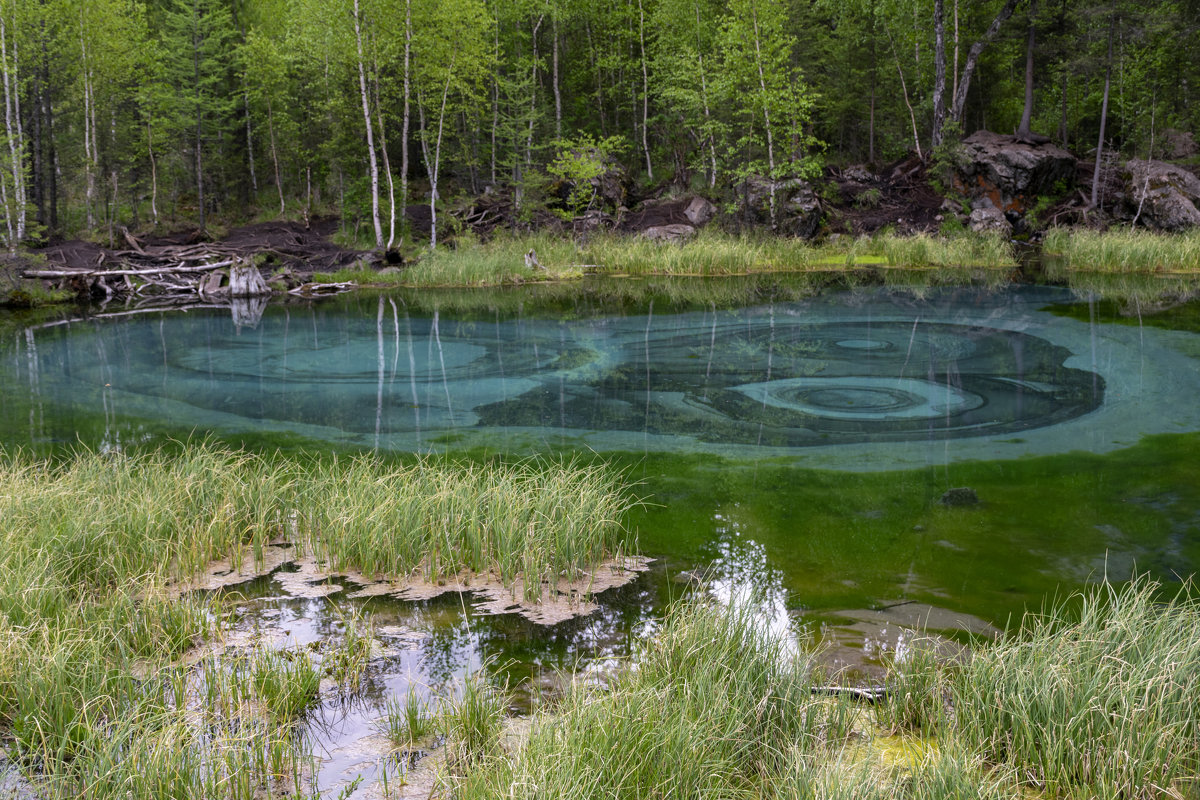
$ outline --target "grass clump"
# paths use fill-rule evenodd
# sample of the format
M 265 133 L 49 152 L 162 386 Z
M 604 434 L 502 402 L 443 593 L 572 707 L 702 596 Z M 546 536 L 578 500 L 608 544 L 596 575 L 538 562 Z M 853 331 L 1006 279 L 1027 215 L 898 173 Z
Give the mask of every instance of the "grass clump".
M 791 650 L 785 641 L 770 634 L 747 606 L 730 610 L 694 601 L 671 608 L 657 637 L 641 646 L 634 666 L 618 675 L 608 691 L 576 685 L 556 710 L 537 719 L 527 742 L 513 757 L 485 760 L 454 787 L 457 798 L 531 797 L 611 798 L 618 797 L 765 797 L 763 790 L 785 773 L 796 749 L 809 754 L 844 738 L 850 729 L 847 703 L 812 696 L 814 666 L 812 655 Z
M 1138 229 L 1115 228 L 1102 232 L 1084 229 L 1051 228 L 1046 234 L 1043 245 L 1043 253 L 1060 263 L 1059 268 L 1073 272 L 1082 271 L 1125 273 L 1200 273 L 1200 231 L 1195 230 L 1174 234 L 1156 233 Z
M 436 721 L 428 704 L 414 688 L 410 687 L 402 701 L 394 697 L 389 697 L 385 704 L 383 717 L 377 724 L 378 729 L 387 736 L 394 746 L 402 748 L 411 748 L 432 734 L 436 729 Z
M 998 235 L 965 233 L 949 236 L 933 236 L 923 233 L 907 236 L 886 234 L 872 238 L 867 252 L 883 257 L 889 266 L 905 268 L 969 267 L 984 268 L 1002 268 L 1015 266 L 1016 260 L 1010 243 Z
M 1151 798 L 1199 788 L 1196 783 L 1200 770 L 1200 705 L 1196 699 L 1195 681 L 1200 672 L 1200 608 L 1190 596 L 1193 586 L 1186 584 L 1172 601 L 1159 603 L 1160 586 L 1140 578 L 1122 589 L 1108 585 L 1050 610 L 1050 614 L 1026 617 L 1017 637 L 979 651 L 967 666 L 951 676 L 955 710 L 953 725 L 956 735 L 990 762 L 1011 765 L 1036 787 L 1063 794 L 1079 791 L 1097 797 Z
M 574 578 L 629 547 L 629 533 L 620 521 L 634 502 L 617 477 L 603 466 L 529 461 L 511 465 L 448 464 L 424 459 L 410 466 L 390 467 L 371 456 L 314 464 L 299 504 L 302 523 L 316 552 L 339 570 L 356 568 L 369 576 L 404 576 L 420 568 L 428 580 L 435 581 L 463 573 L 492 574 L 508 587 L 522 579 L 527 599 L 540 597 L 543 583 Z
M 505 688 L 495 685 L 489 678 L 486 672 L 481 670 L 468 676 L 457 699 L 449 700 L 436 719 L 437 724 L 448 743 L 447 763 L 453 775 L 461 776 L 472 766 L 499 752 L 504 723 L 510 696 Z M 414 730 L 410 721 L 409 731 Z

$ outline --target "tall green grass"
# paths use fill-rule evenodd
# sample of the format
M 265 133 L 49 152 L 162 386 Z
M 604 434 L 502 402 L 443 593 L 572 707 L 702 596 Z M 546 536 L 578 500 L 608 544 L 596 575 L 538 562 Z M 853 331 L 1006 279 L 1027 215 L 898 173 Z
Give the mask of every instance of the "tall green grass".
M 1047 614 L 1027 617 L 1016 637 L 979 651 L 964 669 L 951 673 L 955 734 L 991 762 L 1012 765 L 1034 785 L 1061 794 L 1080 790 L 1097 797 L 1152 798 L 1178 791 L 1200 791 L 1200 705 L 1195 684 L 1200 673 L 1200 611 L 1189 583 L 1167 602 L 1159 602 L 1161 587 L 1142 579 L 1120 589 L 1108 585 L 1051 609 Z
M 783 640 L 770 636 L 749 607 L 731 611 L 699 603 L 677 605 L 669 612 L 657 637 L 641 645 L 634 666 L 619 675 L 609 691 L 576 685 L 559 707 L 537 719 L 527 741 L 514 756 L 486 759 L 454 786 L 454 797 L 465 800 L 501 797 L 520 798 L 757 797 L 787 771 L 795 750 L 814 753 L 843 739 L 850 730 L 850 707 L 842 700 L 815 699 L 810 691 L 816 666 L 811 654 L 791 651 Z
M 881 256 L 889 266 L 907 268 L 962 268 L 966 267 L 995 268 L 1015 266 L 1016 260 L 1010 243 L 998 235 L 965 233 L 948 236 L 937 236 L 921 233 L 910 236 L 881 235 L 872 239 L 868 248 L 868 252 Z
M 580 242 L 566 236 L 545 233 L 521 236 L 501 235 L 483 244 L 468 238 L 453 249 L 445 248 L 423 255 L 417 263 L 400 273 L 372 281 L 369 273 L 341 273 L 323 277 L 427 288 L 499 286 L 534 281 L 576 279 L 589 274 L 639 276 L 723 276 L 789 272 L 839 271 L 876 267 L 898 267 L 914 269 L 1012 266 L 1016 262 L 1010 245 L 999 237 L 966 233 L 949 237 L 884 235 L 871 239 L 845 239 L 837 243 L 816 245 L 799 239 L 753 234 L 729 234 L 707 227 L 686 241 L 675 243 L 655 242 L 640 236 L 614 233 L 596 234 Z M 532 270 L 525 266 L 524 254 L 534 249 L 544 269 Z
M 1046 234 L 1043 244 L 1043 252 L 1051 263 L 1050 267 L 1071 272 L 1166 273 L 1200 273 L 1200 230 L 1171 234 L 1116 228 L 1101 232 L 1085 229 L 1052 228 Z
M 192 671 L 176 666 L 181 655 L 214 633 L 220 611 L 198 596 L 173 597 L 163 590 L 170 580 L 185 579 L 217 558 L 262 562 L 267 547 L 286 539 L 341 566 L 400 576 L 424 568 L 430 577 L 463 570 L 487 572 L 510 583 L 525 577 L 527 596 L 538 597 L 545 580 L 586 570 L 630 545 L 621 518 L 632 499 L 619 478 L 602 469 L 557 462 L 467 467 L 428 459 L 397 468 L 372 458 L 330 460 L 254 456 L 204 442 L 134 456 L 83 450 L 60 461 L 37 460 L 19 452 L 0 453 L 0 736 L 36 777 L 45 798 L 250 798 L 302 790 L 310 752 L 296 725 L 317 701 L 323 672 L 345 693 L 361 685 L 374 642 L 368 619 L 344 619 L 342 640 L 316 664 L 305 652 L 264 651 L 206 659 Z
M 521 577 L 536 598 L 541 581 L 574 576 L 627 549 L 631 539 L 621 519 L 635 501 L 620 478 L 601 466 L 537 461 L 481 466 L 424 459 L 396 467 L 374 457 L 292 460 L 264 458 L 200 442 L 171 455 L 163 451 L 131 456 L 83 451 L 63 464 L 51 465 L 13 454 L 0 454 L 0 569 L 42 576 L 25 582 L 32 592 L 12 598 L 0 597 L 0 610 L 13 619 L 50 616 L 85 591 L 103 591 L 135 581 L 145 584 L 191 575 L 215 559 L 249 557 L 259 563 L 268 544 L 281 537 L 315 552 L 338 569 L 358 569 L 372 576 L 405 576 L 419 569 L 431 580 L 465 571 L 493 574 L 508 586 Z

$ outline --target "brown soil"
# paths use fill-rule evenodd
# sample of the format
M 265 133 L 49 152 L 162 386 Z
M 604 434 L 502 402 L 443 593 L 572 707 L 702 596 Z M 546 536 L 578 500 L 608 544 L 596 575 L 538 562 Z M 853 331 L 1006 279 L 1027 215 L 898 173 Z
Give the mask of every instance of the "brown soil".
M 924 164 L 913 154 L 875 173 L 861 169 L 831 170 L 826 177 L 837 187 L 837 198 L 828 207 L 829 232 L 854 235 L 869 234 L 891 225 L 898 234 L 907 234 L 936 231 L 941 224 L 943 197 L 930 186 Z

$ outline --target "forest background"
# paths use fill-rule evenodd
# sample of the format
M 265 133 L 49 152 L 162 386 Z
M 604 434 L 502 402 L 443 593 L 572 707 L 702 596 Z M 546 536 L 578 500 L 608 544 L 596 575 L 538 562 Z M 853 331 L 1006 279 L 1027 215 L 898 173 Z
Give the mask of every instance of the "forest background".
M 548 209 L 565 216 L 587 210 L 597 199 L 586 187 L 596 172 L 619 163 L 638 196 L 695 191 L 727 204 L 748 180 L 813 179 L 831 166 L 880 165 L 915 151 L 934 165 L 962 136 L 976 130 L 1039 132 L 1082 157 L 1094 158 L 1098 143 L 1132 158 L 1168 156 L 1180 133 L 1200 128 L 1200 0 L 510 0 L 0 0 L 0 48 L 5 123 L 0 148 L 0 238 L 8 247 L 121 227 L 139 228 L 332 214 L 351 222 L 362 246 L 394 247 L 411 234 L 412 206 L 428 208 L 425 229 L 455 225 L 455 199 L 488 194 L 507 197 L 518 223 Z

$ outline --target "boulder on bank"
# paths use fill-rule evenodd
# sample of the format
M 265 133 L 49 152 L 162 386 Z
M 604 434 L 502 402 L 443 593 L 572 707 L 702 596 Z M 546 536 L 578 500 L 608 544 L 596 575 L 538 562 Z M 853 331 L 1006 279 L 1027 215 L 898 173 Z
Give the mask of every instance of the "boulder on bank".
M 992 204 L 988 199 L 984 198 L 982 203 L 971 211 L 969 218 L 969 228 L 978 233 L 997 233 L 1006 238 L 1012 235 L 1013 227 L 1003 212 Z
M 671 242 L 682 242 L 694 235 L 697 231 L 693 226 L 685 224 L 669 224 L 667 225 L 651 227 L 643 230 L 641 235 L 652 241 Z
M 1074 183 L 1077 160 L 1070 152 L 1050 143 L 1031 143 L 1012 136 L 982 130 L 974 133 L 962 142 L 963 159 L 958 168 L 958 180 L 963 191 L 972 198 L 987 197 L 999 211 L 1023 212 L 1038 195 L 1059 194 Z
M 822 222 L 823 210 L 820 199 L 811 183 L 799 178 L 794 178 L 774 181 L 761 176 L 750 176 L 737 187 L 737 199 L 739 214 L 744 222 L 759 225 L 772 226 L 771 202 L 773 190 L 775 209 L 773 229 L 778 233 L 808 239 L 815 235 Z
M 679 198 L 648 202 L 641 208 L 625 216 L 620 225 L 621 230 L 632 233 L 641 233 L 651 239 L 676 239 L 690 235 L 713 219 L 717 212 L 716 206 L 710 200 L 698 195 L 689 195 Z M 682 231 L 681 226 L 689 228 L 687 232 Z
M 1181 167 L 1160 161 L 1136 159 L 1128 161 L 1123 171 L 1126 187 L 1124 212 L 1127 216 L 1150 228 L 1165 231 L 1177 231 L 1200 225 L 1200 178 Z
M 1176 129 L 1168 128 L 1163 133 L 1161 151 L 1166 158 L 1174 160 L 1187 159 L 1200 153 L 1200 145 L 1196 141 L 1194 134 L 1189 131 L 1181 131 Z

